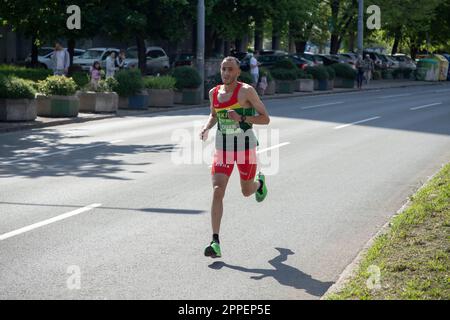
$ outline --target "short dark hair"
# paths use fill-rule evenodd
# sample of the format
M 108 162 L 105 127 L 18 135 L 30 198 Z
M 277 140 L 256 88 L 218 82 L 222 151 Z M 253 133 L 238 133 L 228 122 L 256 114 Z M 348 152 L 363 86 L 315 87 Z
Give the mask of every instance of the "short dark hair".
M 222 63 L 226 61 L 234 61 L 238 67 L 240 67 L 240 63 L 239 59 L 235 58 L 237 57 L 232 56 L 228 56 L 224 58 L 222 62 Z

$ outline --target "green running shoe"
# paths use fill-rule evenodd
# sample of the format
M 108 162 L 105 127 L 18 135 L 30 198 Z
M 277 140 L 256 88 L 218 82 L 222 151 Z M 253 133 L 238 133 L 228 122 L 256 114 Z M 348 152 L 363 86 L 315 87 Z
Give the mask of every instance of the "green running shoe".
M 267 195 L 267 189 L 265 181 L 265 175 L 260 172 L 259 172 L 256 177 L 255 181 L 261 180 L 262 182 L 262 188 L 258 189 L 255 193 L 255 197 L 257 202 L 262 202 L 265 198 Z
M 212 241 L 210 245 L 206 247 L 204 252 L 205 256 L 208 256 L 214 258 L 219 258 L 221 257 L 221 253 L 220 244 L 214 241 Z

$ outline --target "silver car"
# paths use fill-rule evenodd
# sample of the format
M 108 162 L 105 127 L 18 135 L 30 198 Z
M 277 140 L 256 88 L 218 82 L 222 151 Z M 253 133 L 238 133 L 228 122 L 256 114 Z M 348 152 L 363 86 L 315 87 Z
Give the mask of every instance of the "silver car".
M 161 47 L 152 46 L 146 48 L 146 63 L 147 73 L 150 74 L 164 73 L 169 70 L 170 66 L 169 58 L 166 53 Z M 130 58 L 138 60 L 138 54 L 136 46 L 131 46 L 126 51 L 126 58 L 130 57 Z

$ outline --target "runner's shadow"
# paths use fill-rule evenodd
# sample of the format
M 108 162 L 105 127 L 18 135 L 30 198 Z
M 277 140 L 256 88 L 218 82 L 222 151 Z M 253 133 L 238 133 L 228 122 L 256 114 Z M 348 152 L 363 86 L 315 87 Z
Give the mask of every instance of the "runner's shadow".
M 218 270 L 225 267 L 243 272 L 258 274 L 260 275 L 250 277 L 251 279 L 258 280 L 268 277 L 272 277 L 282 285 L 289 286 L 298 289 L 303 289 L 308 293 L 315 296 L 322 296 L 333 283 L 334 282 L 323 282 L 313 278 L 309 275 L 303 272 L 298 269 L 283 263 L 287 260 L 288 256 L 295 254 L 290 249 L 280 248 L 274 248 L 279 251 L 279 255 L 267 262 L 276 269 L 254 269 L 231 265 L 221 261 L 214 262 L 207 267 Z

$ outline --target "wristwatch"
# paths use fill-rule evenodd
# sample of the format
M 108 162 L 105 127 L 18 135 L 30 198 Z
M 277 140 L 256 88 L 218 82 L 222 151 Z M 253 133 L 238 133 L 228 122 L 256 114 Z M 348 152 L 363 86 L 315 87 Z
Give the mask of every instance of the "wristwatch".
M 245 115 L 241 115 L 241 122 L 245 122 L 246 118 L 246 116 Z

